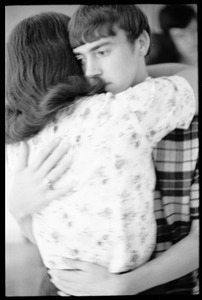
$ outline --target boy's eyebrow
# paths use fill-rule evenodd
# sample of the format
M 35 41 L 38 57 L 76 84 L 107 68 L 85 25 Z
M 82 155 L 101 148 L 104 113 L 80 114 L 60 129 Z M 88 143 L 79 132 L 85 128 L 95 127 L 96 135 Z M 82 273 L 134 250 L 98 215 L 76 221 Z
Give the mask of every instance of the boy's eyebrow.
M 111 41 L 105 41 L 107 42 L 102 42 L 98 45 L 95 46 L 90 49 L 90 52 L 94 51 L 101 47 L 106 45 L 111 44 Z
M 90 48 L 89 52 L 92 52 L 98 49 L 103 46 L 108 45 L 113 43 L 110 41 L 102 41 L 104 42 L 100 42 L 100 44 L 96 45 L 91 48 Z M 74 53 L 78 55 L 79 54 L 81 53 L 74 50 L 76 50 L 76 47 L 73 51 Z

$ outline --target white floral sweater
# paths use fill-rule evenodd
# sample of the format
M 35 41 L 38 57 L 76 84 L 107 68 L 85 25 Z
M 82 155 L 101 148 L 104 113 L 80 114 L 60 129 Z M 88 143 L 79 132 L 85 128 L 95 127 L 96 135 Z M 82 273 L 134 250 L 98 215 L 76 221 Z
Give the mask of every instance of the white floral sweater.
M 107 267 L 110 272 L 121 272 L 138 267 L 149 259 L 153 251 L 156 241 L 156 225 L 153 207 L 153 194 L 155 186 L 155 173 L 152 158 L 152 150 L 155 144 L 171 131 L 177 128 L 188 128 L 195 111 L 195 100 L 192 88 L 184 78 L 176 76 L 155 79 L 149 78 L 144 82 L 116 95 L 110 93 L 86 97 L 78 100 L 71 112 L 64 111 L 59 113 L 56 120 L 50 124 L 37 135 L 29 140 L 30 152 L 30 162 L 34 161 L 39 151 L 46 146 L 47 142 L 57 137 L 71 144 L 72 162 L 71 167 L 57 183 L 57 188 L 66 185 L 70 188 L 66 195 L 59 199 L 55 199 L 49 206 L 33 216 L 33 230 L 44 264 L 49 268 L 69 269 L 68 265 L 64 262 L 63 257 L 93 262 Z M 17 157 L 18 145 L 8 146 L 11 167 Z

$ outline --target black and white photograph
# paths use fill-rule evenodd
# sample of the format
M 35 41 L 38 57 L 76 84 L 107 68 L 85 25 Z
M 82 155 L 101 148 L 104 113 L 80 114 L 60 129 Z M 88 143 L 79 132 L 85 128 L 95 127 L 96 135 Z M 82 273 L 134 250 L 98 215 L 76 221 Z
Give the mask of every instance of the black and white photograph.
M 134 4 L 5 5 L 5 174 L 6 184 L 5 207 L 5 297 L 76 296 L 187 295 L 199 295 L 199 148 L 198 125 L 199 103 L 198 96 L 198 4 Z

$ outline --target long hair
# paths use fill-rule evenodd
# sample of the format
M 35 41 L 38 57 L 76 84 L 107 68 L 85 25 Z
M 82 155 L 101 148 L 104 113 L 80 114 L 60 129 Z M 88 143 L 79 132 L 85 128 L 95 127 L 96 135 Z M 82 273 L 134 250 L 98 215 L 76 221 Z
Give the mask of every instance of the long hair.
M 91 87 L 82 74 L 82 70 L 74 56 L 70 46 L 69 40 L 68 25 L 70 18 L 64 14 L 51 12 L 36 15 L 23 20 L 14 29 L 10 35 L 6 47 L 6 143 L 14 143 L 31 137 L 38 133 L 57 113 L 59 109 L 66 107 L 74 101 L 77 97 L 85 95 L 102 90 L 102 84 L 100 83 L 96 86 Z M 60 101 L 57 101 L 56 95 L 52 100 L 50 95 L 57 93 L 50 92 L 56 89 L 60 95 Z M 60 91 L 61 83 L 65 88 L 66 94 L 62 93 L 62 98 Z M 50 100 L 51 105 L 47 105 Z
M 126 33 L 129 41 L 134 42 L 145 29 L 150 36 L 150 29 L 146 15 L 142 12 L 138 6 L 132 5 L 81 5 L 72 17 L 69 23 L 69 29 L 70 43 L 73 48 L 80 46 L 86 43 L 95 41 L 101 38 L 116 35 L 116 27 L 123 29 Z

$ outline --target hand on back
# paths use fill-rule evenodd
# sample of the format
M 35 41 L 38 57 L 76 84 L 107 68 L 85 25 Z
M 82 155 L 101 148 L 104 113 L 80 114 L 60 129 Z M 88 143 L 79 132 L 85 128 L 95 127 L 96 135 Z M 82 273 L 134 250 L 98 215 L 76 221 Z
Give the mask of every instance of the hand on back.
M 69 146 L 65 146 L 61 144 L 59 139 L 47 144 L 47 147 L 40 152 L 34 163 L 28 165 L 29 148 L 26 142 L 21 142 L 20 149 L 20 155 L 14 174 L 11 188 L 8 197 L 8 205 L 11 212 L 18 221 L 28 215 L 39 211 L 46 206 L 53 200 L 65 195 L 65 193 L 68 189 L 68 187 L 58 189 L 54 188 L 54 184 L 70 166 L 71 162 L 71 156 L 68 154 Z

